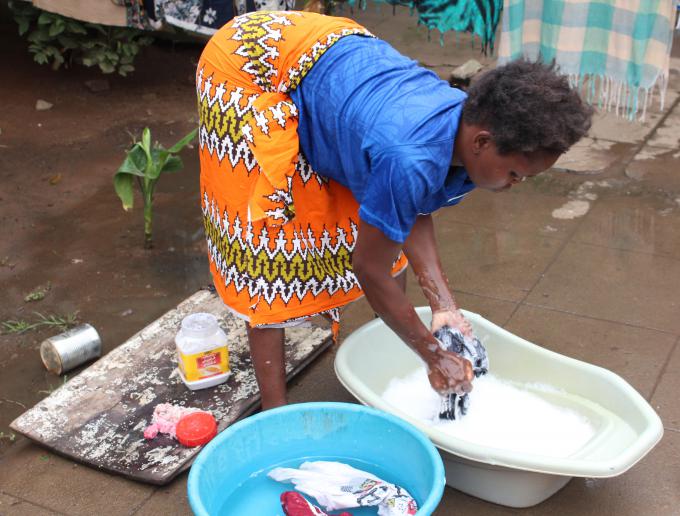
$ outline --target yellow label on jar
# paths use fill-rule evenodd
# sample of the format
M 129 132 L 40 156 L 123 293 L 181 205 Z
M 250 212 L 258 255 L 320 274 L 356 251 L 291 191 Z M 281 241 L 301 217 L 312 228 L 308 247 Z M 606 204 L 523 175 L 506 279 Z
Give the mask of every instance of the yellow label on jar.
M 215 348 L 215 349 L 199 353 L 187 355 L 182 353 L 178 350 L 178 355 L 179 367 L 184 377 L 188 381 L 194 381 L 207 378 L 224 373 L 229 372 L 228 350 L 226 346 Z

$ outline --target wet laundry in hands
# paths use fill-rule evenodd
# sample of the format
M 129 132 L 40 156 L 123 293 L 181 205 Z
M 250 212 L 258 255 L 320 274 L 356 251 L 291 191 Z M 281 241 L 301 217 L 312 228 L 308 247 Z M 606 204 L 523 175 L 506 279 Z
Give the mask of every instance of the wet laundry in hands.
M 453 352 L 470 361 L 472 365 L 475 378 L 488 373 L 489 363 L 486 350 L 477 337 L 466 337 L 458 330 L 445 325 L 434 333 L 443 350 Z M 468 394 L 458 395 L 454 393 L 442 396 L 442 401 L 440 409 L 439 418 L 446 420 L 458 420 L 467 413 L 469 402 L 469 398 Z

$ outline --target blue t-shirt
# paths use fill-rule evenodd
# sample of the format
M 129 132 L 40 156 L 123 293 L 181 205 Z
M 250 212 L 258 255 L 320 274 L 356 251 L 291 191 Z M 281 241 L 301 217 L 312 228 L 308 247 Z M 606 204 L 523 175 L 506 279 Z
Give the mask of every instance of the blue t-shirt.
M 393 241 L 404 242 L 418 215 L 430 213 L 442 207 L 456 204 L 474 187 L 463 167 L 450 168 L 455 136 L 466 96 L 462 91 L 452 88 L 435 74 L 419 66 L 417 62 L 401 55 L 383 40 L 360 36 L 346 36 L 332 46 L 317 62 L 295 90 L 289 92 L 299 111 L 298 131 L 301 149 L 315 171 L 348 187 L 360 205 L 359 217 L 377 228 Z

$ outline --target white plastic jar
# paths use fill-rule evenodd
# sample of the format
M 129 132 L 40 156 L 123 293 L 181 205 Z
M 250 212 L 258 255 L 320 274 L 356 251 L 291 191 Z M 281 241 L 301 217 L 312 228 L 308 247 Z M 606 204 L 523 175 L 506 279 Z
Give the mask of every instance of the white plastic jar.
M 180 376 L 185 384 L 192 390 L 202 389 L 223 383 L 230 376 L 229 357 L 226 333 L 220 328 L 216 317 L 208 313 L 194 313 L 182 319 L 181 328 L 175 338 Z

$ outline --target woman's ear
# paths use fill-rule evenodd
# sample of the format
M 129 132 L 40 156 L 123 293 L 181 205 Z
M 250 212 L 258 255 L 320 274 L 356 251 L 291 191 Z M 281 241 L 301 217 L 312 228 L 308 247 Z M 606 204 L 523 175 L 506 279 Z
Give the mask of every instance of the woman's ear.
M 480 153 L 483 150 L 489 147 L 492 143 L 492 137 L 489 131 L 484 130 L 480 130 L 474 135 L 473 142 L 473 153 L 476 155 Z

